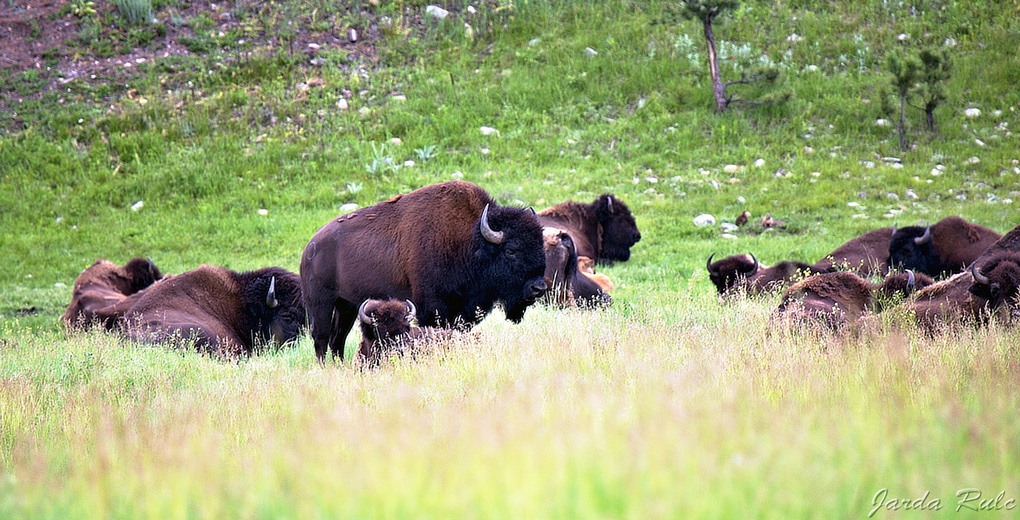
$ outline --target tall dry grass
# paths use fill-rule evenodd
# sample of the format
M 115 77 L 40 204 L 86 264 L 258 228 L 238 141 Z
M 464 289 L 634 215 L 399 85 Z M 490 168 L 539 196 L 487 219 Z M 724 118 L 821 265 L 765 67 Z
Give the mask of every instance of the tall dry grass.
M 871 511 L 874 494 L 885 487 L 893 498 L 939 497 L 945 515 L 955 515 L 957 490 L 976 487 L 988 495 L 1020 493 L 1017 333 L 999 329 L 971 330 L 931 340 L 891 323 L 853 339 L 772 329 L 767 321 L 770 302 L 739 300 L 720 308 L 716 302 L 665 298 L 644 310 L 620 308 L 603 313 L 534 309 L 519 327 L 494 316 L 483 322 L 477 338 L 435 348 L 415 359 L 396 358 L 370 370 L 352 364 L 317 366 L 306 341 L 294 348 L 229 365 L 192 353 L 136 345 L 102 336 L 21 338 L 3 351 L 0 379 L 3 448 L 0 516 L 19 518 L 494 518 L 859 517 Z

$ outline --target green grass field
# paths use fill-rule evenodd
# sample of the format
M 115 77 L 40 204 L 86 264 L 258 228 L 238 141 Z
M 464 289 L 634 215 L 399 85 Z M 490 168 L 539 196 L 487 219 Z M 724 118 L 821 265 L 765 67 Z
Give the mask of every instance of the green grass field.
M 706 257 L 752 252 L 766 264 L 788 259 L 812 262 L 864 231 L 958 215 L 1003 233 L 1020 224 L 1020 116 L 1020 4 L 1015 1 L 927 2 L 746 1 L 716 21 L 724 80 L 763 62 L 781 70 L 777 86 L 735 90 L 743 98 L 784 90 L 792 95 L 785 104 L 714 112 L 700 24 L 675 17 L 668 1 L 491 1 L 448 4 L 451 20 L 420 18 L 424 2 L 355 2 L 342 6 L 309 0 L 231 5 L 182 21 L 185 3 L 155 2 L 156 23 L 195 27 L 194 54 L 138 65 L 129 81 L 79 81 L 39 94 L 57 71 L 0 72 L 0 229 L 0 518 L 864 518 L 1013 518 L 1020 500 L 1020 333 L 995 326 L 926 337 L 895 312 L 865 333 L 846 337 L 781 328 L 768 322 L 777 297 L 720 302 L 703 268 Z M 367 205 L 451 177 L 478 183 L 501 203 L 545 207 L 567 199 L 589 202 L 606 191 L 629 203 L 643 235 L 629 262 L 602 269 L 616 282 L 613 308 L 597 313 L 534 307 L 514 326 L 497 310 L 477 328 L 478 337 L 366 369 L 349 361 L 319 366 L 309 340 L 230 364 L 182 349 L 141 345 L 98 333 L 67 335 L 59 324 L 77 274 L 99 257 L 119 263 L 147 255 L 165 272 L 179 273 L 207 263 L 244 271 L 275 264 L 297 272 L 301 251 L 313 233 L 347 204 Z M 900 149 L 894 116 L 881 107 L 887 54 L 946 48 L 954 63 L 945 103 L 935 112 L 940 135 L 926 132 L 920 111 L 908 109 L 908 150 Z M 288 27 L 303 27 L 318 41 L 385 18 L 374 59 L 362 61 L 340 49 L 321 49 L 317 66 L 287 44 Z M 703 212 L 729 223 L 745 208 L 756 221 L 769 212 L 787 226 L 770 232 L 745 228 L 724 239 L 720 226 L 694 227 L 692 219 Z M 85 57 L 138 35 L 125 28 L 79 48 Z M 213 29 L 225 10 L 239 24 L 219 37 Z M 103 13 L 104 30 L 121 27 L 115 14 Z

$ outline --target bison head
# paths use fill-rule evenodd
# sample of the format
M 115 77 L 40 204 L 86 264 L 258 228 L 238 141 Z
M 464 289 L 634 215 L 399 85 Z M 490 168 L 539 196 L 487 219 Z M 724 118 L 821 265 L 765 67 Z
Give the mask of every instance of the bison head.
M 889 265 L 891 269 L 909 270 L 934 276 L 941 274 L 942 268 L 942 263 L 934 247 L 934 241 L 930 225 L 923 226 L 909 226 L 893 231 L 889 247 Z
M 971 273 L 975 281 L 968 290 L 974 295 L 987 300 L 989 309 L 995 309 L 1004 305 L 1017 304 L 1018 288 L 1020 284 L 1020 253 L 1007 252 L 995 255 L 985 263 L 980 269 L 975 266 L 971 266 Z
M 369 299 L 362 303 L 359 309 L 358 318 L 363 338 L 359 352 L 368 362 L 378 362 L 384 348 L 399 341 L 399 339 L 409 337 L 414 329 L 412 322 L 417 312 L 413 303 L 409 300 L 402 301 L 394 299 L 386 300 Z
M 546 226 L 543 230 L 544 248 L 546 259 L 546 267 L 544 279 L 548 289 L 547 296 L 553 303 L 561 305 L 570 305 L 572 298 L 570 287 L 570 282 L 573 276 L 576 276 L 577 266 L 576 250 L 570 235 L 561 229 Z
M 294 340 L 299 336 L 306 319 L 298 275 L 277 267 L 269 267 L 241 274 L 243 308 L 245 313 L 244 319 L 249 323 L 256 339 L 281 345 Z
M 630 248 L 642 238 L 634 218 L 626 204 L 611 194 L 605 194 L 596 199 L 594 206 L 595 212 L 601 231 L 600 238 L 601 242 L 600 247 L 599 262 L 605 264 L 611 264 L 615 261 L 627 261 L 630 257 Z
M 739 280 L 757 273 L 762 268 L 753 254 L 729 256 L 713 263 L 714 252 L 707 260 L 706 265 L 710 279 L 716 287 L 719 294 L 724 294 L 735 286 Z
M 477 224 L 475 260 L 480 269 L 479 275 L 483 282 L 503 305 L 508 319 L 516 323 L 522 320 L 527 307 L 535 302 L 547 289 L 544 277 L 546 266 L 542 228 L 533 210 L 506 206 L 486 206 Z
M 163 275 L 150 258 L 134 258 L 125 264 L 123 269 L 129 281 L 130 287 L 130 294 L 140 291 L 148 287 L 157 281 L 163 278 Z

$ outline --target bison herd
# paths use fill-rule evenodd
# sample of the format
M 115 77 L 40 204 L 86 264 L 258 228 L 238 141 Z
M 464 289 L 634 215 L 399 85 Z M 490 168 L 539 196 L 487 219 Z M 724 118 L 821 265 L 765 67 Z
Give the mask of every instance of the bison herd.
M 83 271 L 75 281 L 71 303 L 61 320 L 71 329 L 101 328 L 143 343 L 184 344 L 226 359 L 251 354 L 263 347 L 293 342 L 307 326 L 319 362 L 328 354 L 343 359 L 345 339 L 357 323 L 362 337 L 357 356 L 371 366 L 391 352 L 415 352 L 426 342 L 446 341 L 464 334 L 499 305 L 508 320 L 520 323 L 528 307 L 540 300 L 548 305 L 599 308 L 612 305 L 613 282 L 594 267 L 628 260 L 641 236 L 628 206 L 612 194 L 604 194 L 590 204 L 567 201 L 541 211 L 497 204 L 481 187 L 460 180 L 429 185 L 330 220 L 313 235 L 301 254 L 299 275 L 276 266 L 241 273 L 208 264 L 177 275 L 164 275 L 150 259 L 134 258 L 122 267 L 101 259 Z M 1011 320 L 1018 311 L 1017 294 L 1020 276 L 1020 226 L 1003 237 L 989 229 L 953 216 L 929 226 L 878 229 L 854 238 L 815 263 L 787 260 L 766 267 L 751 253 L 706 261 L 709 277 L 722 297 L 783 291 L 774 319 L 844 330 L 891 306 L 916 314 L 918 324 L 930 331 L 957 321 Z
M 344 341 L 356 322 L 363 333 L 357 356 L 373 364 L 388 350 L 411 350 L 422 338 L 432 340 L 470 329 L 499 305 L 509 320 L 520 323 L 528 307 L 541 299 L 554 305 L 597 307 L 611 304 L 612 282 L 593 267 L 627 260 L 640 235 L 628 207 L 613 195 L 603 195 L 591 204 L 567 202 L 536 213 L 533 209 L 499 205 L 481 188 L 468 182 L 452 181 L 428 186 L 330 220 L 314 234 L 301 255 L 299 275 L 275 266 L 242 273 L 207 265 L 177 275 L 163 275 L 150 259 L 135 258 L 122 267 L 101 259 L 81 273 L 74 284 L 71 304 L 61 320 L 71 329 L 99 327 L 145 343 L 185 343 L 220 357 L 248 356 L 263 346 L 279 345 L 295 340 L 307 324 L 317 358 L 323 362 L 327 353 L 342 359 Z
M 928 332 L 936 332 L 955 323 L 986 323 L 991 319 L 1008 324 L 1020 310 L 1017 297 L 1020 284 L 1020 226 L 1003 236 L 987 228 L 952 215 L 932 225 L 878 229 L 852 239 L 813 264 L 795 261 L 784 261 L 770 267 L 763 265 L 752 255 L 734 255 L 714 262 L 711 255 L 706 263 L 710 278 L 721 295 L 746 294 L 753 295 L 782 290 L 781 300 L 772 318 L 800 324 L 819 324 L 832 330 L 856 330 L 877 312 L 894 308 L 915 316 L 919 327 Z M 871 278 L 882 278 L 882 282 L 872 283 Z

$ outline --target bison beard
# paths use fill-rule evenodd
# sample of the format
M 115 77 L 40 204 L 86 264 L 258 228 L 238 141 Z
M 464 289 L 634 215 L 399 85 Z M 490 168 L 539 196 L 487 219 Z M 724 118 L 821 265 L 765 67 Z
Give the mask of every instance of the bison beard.
M 462 181 L 451 181 L 425 187 L 335 219 L 318 230 L 307 245 L 302 256 L 300 276 L 316 354 L 321 362 L 327 350 L 343 359 L 343 342 L 357 319 L 359 304 L 368 299 L 397 299 L 414 301 L 420 325 L 469 328 L 487 315 L 498 301 L 502 303 L 508 320 L 521 322 L 526 309 L 547 289 L 543 279 L 545 260 L 541 227 L 532 210 L 498 206 L 481 187 Z
M 128 336 L 137 341 L 153 343 L 182 339 L 193 339 L 198 350 L 226 357 L 242 354 L 251 354 L 258 344 L 270 342 L 280 344 L 297 339 L 305 320 L 305 313 L 301 303 L 300 282 L 296 275 L 278 267 L 272 267 L 244 273 L 239 273 L 220 267 L 202 266 L 163 281 L 147 290 L 125 314 L 123 327 Z

